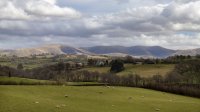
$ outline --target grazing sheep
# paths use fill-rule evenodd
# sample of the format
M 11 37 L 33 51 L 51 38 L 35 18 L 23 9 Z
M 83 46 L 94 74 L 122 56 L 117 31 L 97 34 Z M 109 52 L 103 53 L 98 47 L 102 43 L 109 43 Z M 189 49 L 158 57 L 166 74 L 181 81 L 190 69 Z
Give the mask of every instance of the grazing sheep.
M 56 108 L 60 108 L 60 105 L 56 105 Z
M 157 108 L 154 110 L 159 111 L 161 110 Z
M 127 98 L 130 100 L 133 98 L 131 97 Z
M 37 101 L 34 103 L 38 104 L 40 102 Z
M 60 106 L 64 107 L 67 105 L 63 104 Z
M 110 86 L 105 86 L 108 88 L 110 88 Z

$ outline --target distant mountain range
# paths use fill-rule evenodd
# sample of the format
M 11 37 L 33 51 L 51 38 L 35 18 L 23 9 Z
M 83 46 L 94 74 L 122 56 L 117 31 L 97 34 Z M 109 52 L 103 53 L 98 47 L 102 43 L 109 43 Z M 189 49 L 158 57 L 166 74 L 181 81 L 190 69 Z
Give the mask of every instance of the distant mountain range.
M 103 54 L 107 55 L 115 53 L 121 53 L 134 56 L 145 57 L 162 57 L 171 56 L 169 55 L 173 54 L 177 52 L 174 50 L 167 49 L 159 46 L 134 46 L 130 47 L 118 46 L 98 46 L 94 47 L 82 48 L 90 52 L 97 54 Z
M 12 50 L 0 50 L 0 54 L 3 55 L 11 55 L 9 56 L 15 55 L 21 57 L 33 55 L 46 54 L 65 54 L 84 55 L 99 55 L 118 56 L 123 56 L 130 55 L 135 57 L 139 57 L 150 58 L 148 57 L 155 58 L 162 58 L 175 55 L 190 55 L 194 56 L 195 55 L 200 54 L 200 47 L 199 49 L 181 50 L 174 50 L 165 48 L 158 46 L 134 46 L 130 47 L 118 46 L 100 46 L 88 47 L 78 48 L 64 45 L 54 44 L 49 44 L 51 45 L 46 45 L 39 47 L 31 48 L 27 48 Z

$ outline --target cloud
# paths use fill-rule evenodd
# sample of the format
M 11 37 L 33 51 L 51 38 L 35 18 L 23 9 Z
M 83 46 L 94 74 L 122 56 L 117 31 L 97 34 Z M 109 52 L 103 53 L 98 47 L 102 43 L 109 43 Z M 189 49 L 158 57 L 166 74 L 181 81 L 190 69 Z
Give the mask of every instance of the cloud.
M 163 5 L 159 4 L 154 6 L 148 6 L 136 8 L 128 9 L 126 11 L 122 11 L 117 13 L 110 14 L 97 18 L 102 20 L 104 24 L 108 25 L 112 27 L 112 30 L 117 28 L 118 29 L 125 29 L 131 32 L 135 32 L 136 34 L 141 33 L 159 33 L 164 32 L 168 33 L 171 32 L 184 31 L 199 32 L 200 30 L 200 12 L 199 14 L 200 6 L 200 1 L 195 1 L 197 2 L 193 2 L 182 4 L 175 3 L 175 2 L 167 4 L 163 4 Z
M 167 6 L 163 11 L 162 15 L 168 19 L 173 22 L 180 23 L 191 22 L 195 22 L 200 23 L 200 11 L 199 13 L 200 7 L 199 8 L 200 4 L 200 1 L 195 1 L 197 2 L 192 2 L 185 4 L 181 4 L 173 3 Z
M 6 48 L 21 48 L 29 46 L 33 47 L 36 46 L 45 44 L 58 43 L 64 44 L 77 47 L 78 46 L 82 47 L 87 46 L 106 45 L 106 46 L 113 45 L 131 46 L 140 45 L 151 46 L 160 45 L 168 48 L 175 49 L 181 49 L 198 48 L 200 45 L 200 34 L 198 33 L 194 35 L 175 34 L 165 35 L 158 35 L 156 36 L 152 35 L 148 35 L 142 34 L 137 36 L 127 37 L 108 37 L 108 35 L 103 34 L 95 35 L 91 36 L 93 37 L 85 38 L 78 38 L 62 36 L 42 36 L 38 37 L 33 36 L 28 38 L 20 36 L 12 36 L 12 38 L 6 39 L 7 38 L 11 36 L 5 35 L 0 35 L 1 38 L 2 36 L 4 40 L 3 41 L 0 37 L 0 47 L 1 49 L 1 46 L 6 46 Z M 17 44 L 19 45 L 14 44 L 17 42 L 22 43 L 24 44 Z M 30 39 L 30 38 L 31 38 L 31 42 Z
M 171 0 L 178 3 L 186 3 L 200 1 L 198 0 Z
M 160 4 L 153 6 L 148 6 L 136 8 L 129 8 L 125 10 L 119 12 L 106 14 L 98 16 L 87 17 L 81 18 L 77 20 L 56 20 L 55 18 L 51 21 L 27 21 L 19 20 L 15 21 L 9 20 L 0 21 L 0 25 L 1 33 L 10 33 L 16 35 L 44 36 L 47 35 L 62 35 L 78 37 L 89 37 L 96 34 L 106 33 L 111 36 L 117 34 L 118 37 L 123 36 L 130 36 L 134 34 L 136 35 L 141 34 L 147 34 L 166 33 L 180 31 L 187 31 L 198 32 L 200 27 L 199 22 L 200 24 L 200 14 L 198 10 L 200 10 L 200 1 L 192 2 L 186 4 L 182 4 L 172 3 L 165 5 Z M 36 1 L 36 2 L 29 0 L 26 11 L 33 15 L 37 15 L 39 17 L 49 17 L 53 16 L 55 17 L 59 17 L 63 15 L 70 17 L 69 15 L 65 15 L 65 12 L 71 14 L 64 8 L 60 8 L 57 6 L 55 6 L 55 0 L 51 0 L 47 2 L 43 0 Z M 32 3 L 38 6 L 36 7 L 31 7 Z M 49 7 L 55 7 L 56 7 L 48 11 Z M 24 33 L 20 30 L 27 30 Z M 49 5 L 43 5 L 47 3 Z M 45 8 L 47 10 L 41 10 Z
M 19 8 L 16 7 L 13 3 L 14 2 L 7 0 L 9 1 L 0 1 L 0 10 L 1 16 L 0 14 L 0 19 L 21 19 L 25 20 L 23 19 L 28 19 L 29 17 L 24 11 L 23 9 Z
M 72 18 L 76 18 L 80 17 L 80 13 L 75 10 L 71 8 L 67 7 L 62 8 L 56 5 L 56 0 L 30 0 L 26 3 L 24 11 L 25 10 L 28 13 L 32 15 L 38 16 L 51 17 L 61 17 Z
M 131 1 L 129 0 L 114 0 L 117 1 L 119 4 L 124 3 L 129 3 Z
M 139 45 L 160 45 L 176 49 L 184 46 L 188 48 L 200 46 L 199 42 L 200 38 L 199 32 L 200 30 L 200 1 L 193 0 L 191 1 L 186 0 L 184 1 L 177 1 L 167 0 L 168 2 L 164 1 L 150 0 L 151 5 L 144 5 L 136 7 L 132 7 L 131 3 L 134 2 L 130 0 L 130 6 L 114 12 L 108 12 L 103 9 L 103 6 L 98 6 L 102 8 L 102 14 L 88 14 L 81 11 L 81 13 L 68 5 L 62 6 L 59 5 L 56 0 L 27 0 L 22 2 L 22 0 L 8 0 L 6 1 L 0 1 L 0 41 L 0 45 L 6 44 L 2 42 L 10 43 L 15 42 L 16 46 L 30 46 L 47 43 L 62 43 L 71 45 L 82 46 L 105 45 L 124 45 L 128 46 Z M 80 0 L 70 1 L 76 3 L 93 4 L 98 2 L 90 0 L 82 1 Z M 112 0 L 108 4 L 114 3 L 121 2 L 120 0 Z M 28 44 L 22 45 L 16 44 L 22 42 Z M 94 6 L 89 7 L 94 9 Z M 112 6 L 110 6 L 111 10 Z M 31 43 L 27 42 L 31 41 Z M 127 2 L 129 1 L 122 1 Z
M 55 17 L 58 18 L 66 19 L 79 18 L 81 15 L 81 13 L 72 8 L 68 7 L 61 7 L 56 4 L 56 0 L 18 0 L 7 0 L 5 1 L 0 1 L 0 10 L 1 16 L 0 14 L 0 19 L 9 20 L 33 20 L 38 19 L 36 20 L 50 19 Z

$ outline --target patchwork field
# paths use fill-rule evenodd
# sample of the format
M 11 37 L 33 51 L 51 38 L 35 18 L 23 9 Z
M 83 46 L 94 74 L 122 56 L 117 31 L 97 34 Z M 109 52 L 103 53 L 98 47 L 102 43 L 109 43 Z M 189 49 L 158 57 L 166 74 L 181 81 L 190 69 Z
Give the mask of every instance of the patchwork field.
M 0 111 L 3 112 L 153 112 L 157 111 L 164 112 L 200 112 L 200 99 L 182 96 L 155 91 L 137 88 L 116 87 L 94 86 L 93 87 L 87 86 L 75 87 L 77 86 L 0 86 Z
M 147 77 L 159 74 L 159 75 L 163 75 L 163 76 L 165 75 L 172 70 L 173 70 L 173 69 L 175 65 L 173 64 L 153 64 L 137 65 L 129 64 L 125 64 L 125 70 L 117 74 L 120 75 L 136 74 L 137 74 L 144 77 Z M 111 67 L 93 67 L 89 68 L 85 68 L 82 70 L 94 71 L 92 72 L 97 71 L 101 73 L 105 73 L 109 72 L 110 68 Z

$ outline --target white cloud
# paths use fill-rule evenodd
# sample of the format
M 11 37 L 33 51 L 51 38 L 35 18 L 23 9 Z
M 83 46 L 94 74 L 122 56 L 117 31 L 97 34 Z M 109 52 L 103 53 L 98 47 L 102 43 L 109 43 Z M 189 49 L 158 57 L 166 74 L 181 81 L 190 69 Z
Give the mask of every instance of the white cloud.
M 61 17 L 72 18 L 76 18 L 80 17 L 81 14 L 75 10 L 71 8 L 67 7 L 62 8 L 56 5 L 56 1 L 54 0 L 49 0 L 51 1 L 45 0 L 28 0 L 28 1 L 25 6 L 25 11 L 30 14 L 32 15 L 39 16 L 56 17 Z
M 61 7 L 56 4 L 56 1 L 58 0 L 7 0 L 5 1 L 0 1 L 0 10 L 1 16 L 0 14 L 0 19 L 21 20 L 33 20 L 38 19 L 36 20 L 47 19 L 47 18 L 50 19 L 55 17 L 58 18 L 66 19 L 79 18 L 81 15 L 81 13 L 72 8 L 68 7 Z
M 28 19 L 29 17 L 24 11 L 23 9 L 19 8 L 18 8 L 14 5 L 12 1 L 0 1 L 0 19 Z
M 200 7 L 200 1 L 195 1 L 197 2 L 192 2 L 181 4 L 174 2 L 168 3 L 170 4 L 163 4 L 165 5 L 160 4 L 152 6 L 148 6 L 136 8 L 128 9 L 127 10 L 116 13 L 110 14 L 97 18 L 97 20 L 100 20 L 105 24 L 111 25 L 114 28 L 120 27 L 122 29 L 126 29 L 131 31 L 132 32 L 144 32 L 148 33 L 157 32 L 162 32 L 164 31 L 169 32 L 184 31 L 188 31 L 199 32 L 200 30 L 200 11 L 199 13 Z
M 104 26 L 104 24 L 97 20 L 99 19 L 97 18 L 93 17 L 95 18 L 88 18 L 83 20 L 84 26 L 88 29 L 93 29 L 100 28 Z
M 164 0 L 159 1 L 155 0 L 146 0 L 143 2 L 147 3 L 152 2 L 152 5 L 145 5 L 134 7 L 131 5 L 125 9 L 110 13 L 106 12 L 102 12 L 102 14 L 93 14 L 89 15 L 82 12 L 82 14 L 69 6 L 61 6 L 57 4 L 57 0 L 9 0 L 5 1 L 0 1 L 0 39 L 5 41 L 5 37 L 8 38 L 6 42 L 16 40 L 23 42 L 27 42 L 31 40 L 32 44 L 53 43 L 63 43 L 71 45 L 80 46 L 107 45 L 123 45 L 127 46 L 140 45 L 159 45 L 171 48 L 183 48 L 183 46 L 188 48 L 200 46 L 200 37 L 199 33 L 200 29 L 200 1 L 193 0 L 189 2 L 188 0 L 182 1 L 167 0 L 168 2 Z M 88 0 L 84 1 L 78 0 L 69 2 L 77 3 L 79 2 L 92 5 L 98 1 Z M 112 0 L 108 4 L 115 2 L 115 6 L 117 4 L 116 0 Z M 135 1 L 130 0 L 130 4 Z M 1 36 L 6 35 L 8 36 Z

